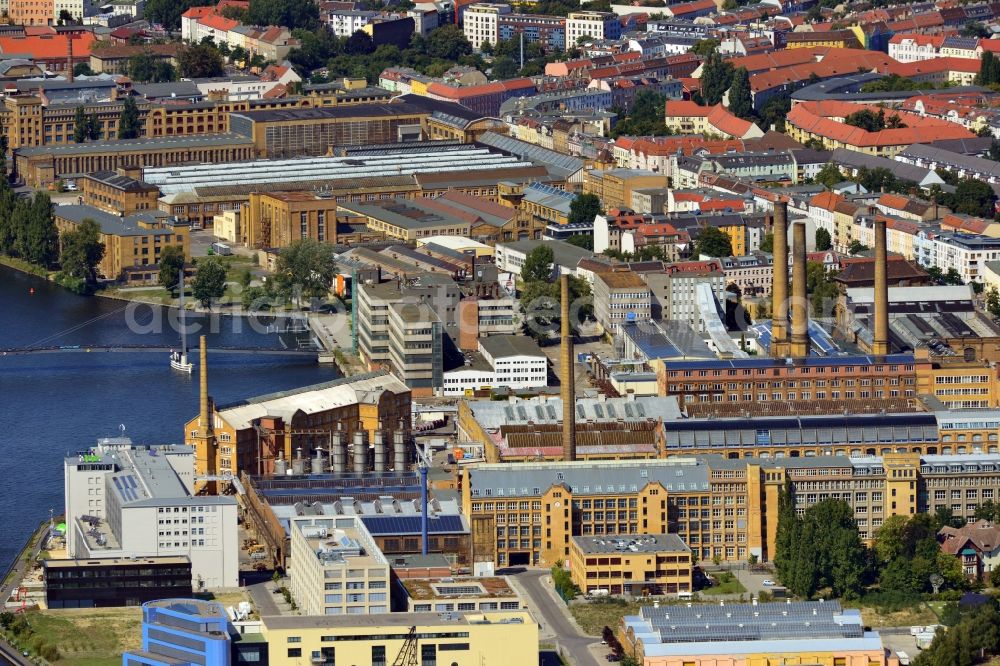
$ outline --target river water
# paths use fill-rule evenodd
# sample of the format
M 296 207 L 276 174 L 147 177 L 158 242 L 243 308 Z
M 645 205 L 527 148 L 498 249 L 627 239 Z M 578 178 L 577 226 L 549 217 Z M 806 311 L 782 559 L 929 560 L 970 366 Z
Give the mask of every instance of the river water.
M 0 570 L 13 558 L 37 523 L 63 508 L 63 456 L 94 444 L 96 438 L 119 435 L 122 426 L 135 443 L 177 443 L 183 439 L 183 423 L 198 412 L 198 370 L 189 376 L 170 370 L 165 352 L 110 353 L 97 351 L 0 357 L 0 525 Z M 145 345 L 179 347 L 179 335 L 170 324 L 177 311 L 98 298 L 77 296 L 47 282 L 0 266 L 0 349 L 23 347 Z M 211 347 L 281 347 L 276 335 L 241 319 L 189 317 L 189 325 L 208 329 L 210 393 L 218 404 L 333 379 L 338 375 L 331 366 L 319 366 L 309 357 L 211 353 Z M 192 335 L 188 343 L 197 347 L 197 337 Z

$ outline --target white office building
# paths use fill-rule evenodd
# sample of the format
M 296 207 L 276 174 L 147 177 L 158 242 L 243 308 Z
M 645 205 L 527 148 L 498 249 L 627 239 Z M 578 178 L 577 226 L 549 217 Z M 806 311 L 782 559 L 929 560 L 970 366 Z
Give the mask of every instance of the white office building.
M 547 358 L 533 339 L 522 335 L 496 335 L 479 339 L 477 355 L 469 357 L 467 365 L 444 373 L 444 395 L 462 395 L 466 392 L 479 389 L 505 387 L 512 390 L 520 390 L 545 387 L 547 383 Z
M 187 556 L 192 563 L 192 584 L 195 589 L 238 587 L 239 551 L 236 499 L 224 496 L 193 496 L 194 468 L 194 448 L 187 446 L 139 446 L 122 437 L 99 440 L 95 447 L 66 458 L 64 464 L 65 483 L 64 487 L 68 556 L 76 559 Z

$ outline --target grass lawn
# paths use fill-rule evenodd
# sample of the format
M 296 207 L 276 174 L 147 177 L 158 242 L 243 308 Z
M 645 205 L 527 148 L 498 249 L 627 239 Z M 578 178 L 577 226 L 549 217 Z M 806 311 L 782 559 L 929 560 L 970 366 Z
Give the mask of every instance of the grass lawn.
M 929 606 L 940 602 L 918 603 L 912 607 L 890 612 L 873 607 L 841 601 L 845 607 L 859 608 L 865 625 L 873 627 L 925 626 L 939 623 L 937 615 Z
M 699 594 L 706 595 L 716 595 L 739 594 L 745 593 L 746 589 L 733 574 L 726 572 L 717 575 L 718 584 L 711 587 L 702 589 Z
M 604 626 L 608 626 L 616 630 L 620 621 L 623 616 L 637 614 L 641 605 L 650 605 L 649 601 L 642 602 L 634 601 L 630 602 L 620 599 L 610 599 L 605 600 L 570 604 L 569 608 L 571 613 L 584 632 L 589 635 L 600 636 Z
M 29 612 L 27 618 L 35 638 L 27 640 L 29 645 L 36 640 L 58 646 L 60 657 L 54 664 L 71 666 L 108 666 L 120 664 L 122 651 L 139 647 L 141 642 L 141 609 L 137 607 L 127 608 L 50 610 Z

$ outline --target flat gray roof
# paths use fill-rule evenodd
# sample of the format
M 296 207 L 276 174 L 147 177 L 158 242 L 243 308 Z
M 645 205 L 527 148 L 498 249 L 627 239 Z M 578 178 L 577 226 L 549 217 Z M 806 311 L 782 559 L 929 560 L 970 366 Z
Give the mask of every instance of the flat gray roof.
M 540 357 L 545 358 L 545 355 L 534 340 L 524 335 L 495 335 L 479 339 L 480 346 L 493 358 L 499 358 L 518 355 Z
M 602 536 L 573 536 L 574 540 L 583 553 L 592 554 L 680 552 L 688 553 L 690 549 L 677 534 L 664 533 L 660 534 L 624 535 L 609 534 Z
M 88 205 L 71 204 L 54 206 L 54 216 L 66 219 L 76 224 L 80 224 L 86 219 L 90 219 L 97 223 L 103 233 L 110 235 L 125 236 L 147 236 L 172 235 L 176 232 L 171 225 L 166 228 L 141 228 L 138 223 L 143 222 L 161 223 L 169 217 L 164 214 L 148 213 L 138 213 L 124 217 L 120 217 Z
M 167 148 L 189 148 L 223 146 L 253 146 L 253 139 L 236 134 L 235 133 L 191 136 L 179 136 L 93 141 L 79 144 L 51 145 L 15 149 L 15 154 L 24 156 L 47 155 L 87 154 L 112 151 L 117 152 L 147 152 Z

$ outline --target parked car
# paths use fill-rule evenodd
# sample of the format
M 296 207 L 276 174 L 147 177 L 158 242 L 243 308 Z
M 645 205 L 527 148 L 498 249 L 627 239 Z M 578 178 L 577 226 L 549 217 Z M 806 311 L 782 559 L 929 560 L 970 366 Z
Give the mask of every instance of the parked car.
M 768 579 L 766 579 L 762 581 L 762 585 L 766 587 L 771 587 L 775 585 L 775 581 Z

